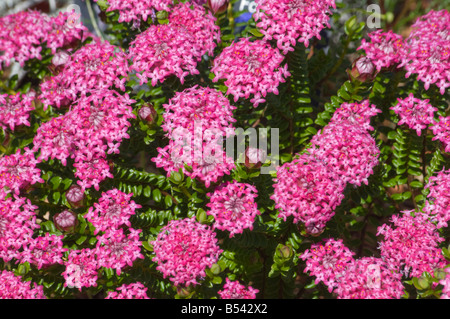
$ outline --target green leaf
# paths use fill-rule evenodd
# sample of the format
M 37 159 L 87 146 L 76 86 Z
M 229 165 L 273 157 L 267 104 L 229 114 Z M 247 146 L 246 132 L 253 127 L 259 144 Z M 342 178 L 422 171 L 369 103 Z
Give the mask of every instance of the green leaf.
M 162 198 L 162 195 L 160 190 L 158 189 L 154 189 L 152 193 L 153 199 L 156 202 L 161 202 Z

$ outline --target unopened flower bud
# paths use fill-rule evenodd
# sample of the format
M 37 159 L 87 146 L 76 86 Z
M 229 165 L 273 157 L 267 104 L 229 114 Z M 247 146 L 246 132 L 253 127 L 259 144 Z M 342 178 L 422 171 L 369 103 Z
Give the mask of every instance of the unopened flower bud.
M 58 66 L 66 64 L 70 59 L 70 55 L 65 51 L 59 51 L 54 55 L 52 59 L 52 63 L 54 66 Z
M 250 169 L 257 169 L 261 167 L 266 160 L 267 157 L 267 153 L 263 150 L 257 148 L 249 147 L 248 147 L 245 152 L 245 166 Z
M 69 232 L 74 231 L 75 228 L 78 224 L 77 214 L 71 211 L 67 210 L 64 211 L 55 215 L 53 219 L 56 227 L 58 229 L 65 232 Z
M 207 0 L 207 4 L 209 8 L 213 11 L 214 14 L 219 13 L 221 13 L 225 11 L 228 5 L 229 1 L 227 0 Z
M 177 295 L 182 298 L 188 298 L 191 293 L 190 288 L 188 287 L 177 287 Z
M 149 104 L 148 104 L 141 107 L 138 112 L 139 117 L 144 121 L 148 122 L 151 124 L 155 123 L 157 117 L 157 113 L 153 106 Z
M 371 81 L 376 77 L 377 73 L 375 66 L 371 60 L 371 59 L 365 56 L 361 56 L 353 62 L 352 66 L 352 70 L 348 72 L 351 78 L 354 79 L 364 82 Z
M 293 252 L 292 248 L 289 246 L 282 246 L 277 248 L 277 253 L 279 257 L 286 259 L 291 257 Z
M 82 207 L 85 196 L 84 192 L 81 187 L 74 185 L 69 188 L 66 194 L 66 197 L 69 203 L 72 207 L 77 208 Z

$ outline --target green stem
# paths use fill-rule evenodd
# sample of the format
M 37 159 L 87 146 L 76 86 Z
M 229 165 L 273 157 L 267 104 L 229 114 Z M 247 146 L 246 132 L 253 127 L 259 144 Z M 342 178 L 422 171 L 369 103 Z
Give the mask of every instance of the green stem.
M 103 41 L 105 40 L 98 26 L 90 0 L 86 0 L 86 3 L 90 19 L 93 26 L 97 34 L 102 40 Z

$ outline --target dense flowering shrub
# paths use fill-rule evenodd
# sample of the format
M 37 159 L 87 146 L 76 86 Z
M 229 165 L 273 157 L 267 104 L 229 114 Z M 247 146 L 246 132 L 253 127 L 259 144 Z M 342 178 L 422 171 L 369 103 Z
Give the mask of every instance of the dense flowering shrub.
M 254 15 L 244 23 L 235 3 L 224 0 L 97 0 L 84 2 L 90 17 L 79 16 L 74 6 L 49 14 L 31 9 L 0 17 L 0 298 L 55 299 L 86 298 L 119 299 L 307 299 L 358 299 L 449 298 L 450 267 L 449 204 L 450 128 L 449 111 L 450 63 L 450 13 L 437 2 L 427 2 L 412 11 L 400 1 L 390 1 L 375 28 L 370 22 L 370 11 L 350 6 L 351 1 L 257 0 L 247 7 Z

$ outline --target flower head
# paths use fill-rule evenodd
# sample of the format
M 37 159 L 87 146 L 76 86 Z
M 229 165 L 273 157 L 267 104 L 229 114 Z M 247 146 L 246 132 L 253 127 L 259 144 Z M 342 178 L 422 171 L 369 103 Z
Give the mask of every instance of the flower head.
M 43 290 L 43 286 L 38 285 L 35 283 L 33 283 L 33 288 L 30 281 L 23 281 L 22 277 L 14 275 L 14 272 L 6 270 L 2 270 L 0 274 L 0 299 L 46 299 Z
M 250 286 L 247 287 L 243 285 L 238 281 L 232 281 L 228 278 L 226 278 L 226 282 L 222 290 L 218 291 L 218 293 L 221 299 L 256 299 L 256 294 L 260 291 Z
M 29 118 L 30 116 L 30 111 L 34 110 L 33 101 L 35 97 L 35 93 L 31 91 L 27 94 L 17 93 L 13 95 L 4 94 L 0 94 L 0 126 L 5 130 L 8 126 L 11 131 L 14 131 L 17 126 L 23 125 L 30 126 Z

